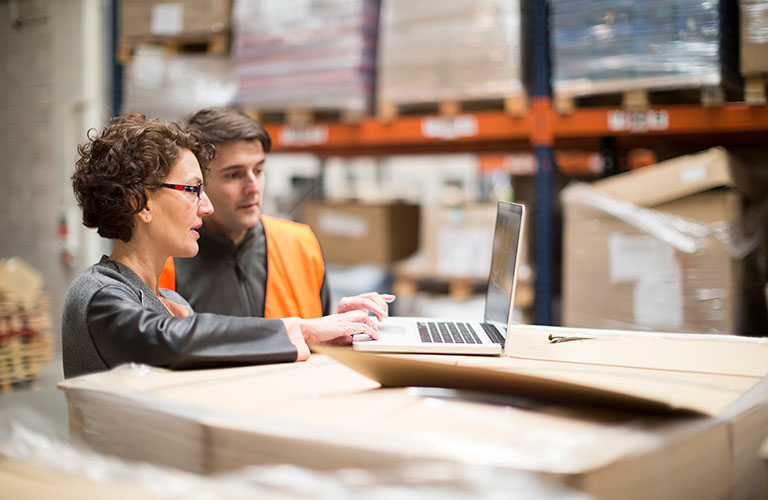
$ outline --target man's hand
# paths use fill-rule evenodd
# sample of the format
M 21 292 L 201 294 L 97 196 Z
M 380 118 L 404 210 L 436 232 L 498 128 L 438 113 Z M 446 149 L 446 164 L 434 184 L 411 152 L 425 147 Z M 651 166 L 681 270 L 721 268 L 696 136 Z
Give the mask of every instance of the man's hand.
M 365 333 L 373 339 L 379 339 L 379 332 L 371 317 L 364 311 L 352 311 L 340 314 L 335 314 L 319 318 L 301 320 L 300 329 L 307 345 L 320 344 L 347 345 L 352 344 L 352 334 Z
M 382 321 L 388 317 L 388 303 L 393 302 L 396 296 L 387 294 L 381 294 L 374 292 L 367 293 L 351 297 L 345 297 L 340 300 L 336 312 L 337 314 L 352 311 L 369 311 L 375 314 L 378 320 Z

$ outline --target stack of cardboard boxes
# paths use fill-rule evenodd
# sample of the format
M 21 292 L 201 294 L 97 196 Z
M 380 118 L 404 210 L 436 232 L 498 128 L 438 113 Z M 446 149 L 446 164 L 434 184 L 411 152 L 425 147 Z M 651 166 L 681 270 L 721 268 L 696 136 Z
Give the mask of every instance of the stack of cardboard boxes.
M 764 336 L 766 323 L 764 287 L 764 273 L 748 271 L 752 267 L 761 267 L 760 259 L 766 243 L 765 192 L 765 180 L 723 148 L 716 148 L 697 154 L 685 156 L 587 185 L 575 183 L 562 191 L 564 225 L 563 324 L 568 326 L 677 332 L 730 333 Z

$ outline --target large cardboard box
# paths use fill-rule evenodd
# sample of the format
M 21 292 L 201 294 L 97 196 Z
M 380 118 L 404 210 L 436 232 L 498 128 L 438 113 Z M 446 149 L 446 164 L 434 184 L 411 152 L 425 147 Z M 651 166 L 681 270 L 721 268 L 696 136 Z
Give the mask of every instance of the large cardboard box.
M 419 205 L 401 203 L 387 204 L 371 204 L 334 202 L 330 203 L 310 202 L 304 206 L 304 221 L 312 227 L 319 240 L 326 261 L 333 264 L 344 265 L 371 264 L 385 266 L 409 256 L 417 250 L 419 238 Z
M 469 372 L 490 380 L 506 379 L 509 383 L 494 386 L 501 394 L 477 393 L 490 388 L 479 384 L 472 393 L 442 389 L 378 388 L 380 384 L 319 353 L 305 363 L 180 372 L 129 366 L 61 382 L 69 404 L 71 433 L 99 451 L 208 474 L 253 464 L 288 463 L 323 471 L 352 467 L 372 475 L 392 473 L 414 464 L 452 464 L 483 471 L 484 481 L 490 482 L 520 470 L 531 473 L 545 481 L 578 489 L 599 498 L 758 498 L 766 492 L 758 449 L 768 430 L 768 341 L 713 335 L 669 335 L 518 326 L 514 328 L 512 357 L 371 355 L 344 349 L 336 351 L 402 363 L 402 385 L 429 385 L 422 376 L 430 370 Z M 639 411 L 630 401 L 653 403 L 654 413 Z M 550 343 L 547 335 L 591 340 Z M 397 480 L 404 486 L 414 477 L 406 475 Z
M 768 73 L 768 0 L 739 0 L 740 11 L 741 51 L 741 72 L 745 75 L 759 75 Z
M 457 278 L 483 281 L 487 280 L 490 266 L 497 208 L 496 204 L 468 204 L 455 206 L 445 206 L 435 205 L 422 207 L 419 254 L 399 267 L 398 271 L 405 275 L 429 277 L 448 280 Z M 527 236 L 525 233 L 520 252 L 520 273 L 525 281 L 531 274 L 528 264 Z
M 180 36 L 203 35 L 226 32 L 231 28 L 231 12 L 232 0 L 178 0 L 168 1 L 146 0 L 121 0 L 119 3 L 120 37 L 124 39 L 139 38 L 157 36 Z
M 741 306 L 746 281 L 754 277 L 743 273 L 740 259 L 754 247 L 754 241 L 740 236 L 738 229 L 742 223 L 742 198 L 738 186 L 750 187 L 745 167 L 724 149 L 714 148 L 702 153 L 685 156 L 592 183 L 570 185 L 561 192 L 564 217 L 563 324 L 567 326 L 681 332 L 766 334 L 755 329 Z

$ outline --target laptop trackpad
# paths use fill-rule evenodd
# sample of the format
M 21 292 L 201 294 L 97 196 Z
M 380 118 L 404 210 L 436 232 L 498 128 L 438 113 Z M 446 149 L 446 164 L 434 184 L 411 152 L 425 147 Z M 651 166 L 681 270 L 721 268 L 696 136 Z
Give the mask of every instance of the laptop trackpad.
M 404 335 L 407 333 L 407 329 L 401 325 L 391 324 L 385 324 L 387 323 L 378 325 L 379 330 L 381 334 L 392 335 Z
M 380 334 L 385 335 L 390 338 L 394 335 L 404 335 L 407 333 L 407 329 L 401 325 L 387 324 L 381 324 L 377 326 L 379 327 Z M 369 335 L 365 334 L 355 334 L 353 338 L 355 342 L 364 342 L 372 340 Z

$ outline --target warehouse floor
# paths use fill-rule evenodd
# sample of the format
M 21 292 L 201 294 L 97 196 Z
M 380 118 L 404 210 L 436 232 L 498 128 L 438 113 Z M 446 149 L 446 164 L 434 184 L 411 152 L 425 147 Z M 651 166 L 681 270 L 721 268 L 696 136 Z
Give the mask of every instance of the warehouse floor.
M 63 373 L 61 357 L 59 352 L 43 371 L 40 378 L 35 384 L 28 387 L 17 387 L 12 393 L 0 395 L 0 432 L 8 430 L 8 424 L 15 422 L 22 423 L 51 437 L 66 438 L 68 434 L 68 413 L 65 395 L 62 391 L 56 388 L 56 384 L 63 379 Z

